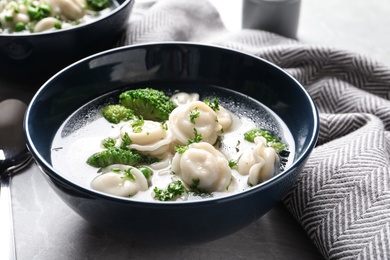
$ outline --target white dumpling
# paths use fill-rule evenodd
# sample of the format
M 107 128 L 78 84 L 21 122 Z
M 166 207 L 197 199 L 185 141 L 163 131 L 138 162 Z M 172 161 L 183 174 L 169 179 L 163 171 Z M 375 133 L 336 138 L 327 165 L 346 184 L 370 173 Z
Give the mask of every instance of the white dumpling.
M 224 131 L 228 130 L 232 124 L 232 117 L 231 112 L 221 106 L 220 105 L 218 110 L 216 110 L 216 111 L 218 122 L 221 126 L 223 130 Z
M 160 155 L 168 151 L 172 142 L 174 138 L 171 132 L 166 124 L 165 125 L 158 122 L 147 120 L 139 121 L 141 120 L 131 120 L 124 125 L 121 129 L 121 134 L 122 138 L 126 134 L 130 137 L 131 141 L 129 148 L 134 149 L 145 154 L 156 156 Z M 142 122 L 142 124 L 139 123 Z
M 192 93 L 180 92 L 171 96 L 171 101 L 177 106 L 179 106 L 187 104 L 194 101 L 198 101 L 199 99 L 199 94 L 197 93 Z
M 102 174 L 97 177 L 92 181 L 91 186 L 94 189 L 106 193 L 118 196 L 125 197 L 130 197 L 135 195 L 140 191 L 146 191 L 148 188 L 148 183 L 146 178 L 142 172 L 136 168 L 130 166 L 122 165 L 112 165 L 102 169 Z M 129 173 L 125 174 L 126 170 Z
M 194 129 L 196 129 L 198 133 L 202 135 L 202 141 L 207 142 L 213 144 L 215 143 L 222 128 L 218 121 L 216 112 L 203 102 L 199 101 L 194 101 L 185 105 L 176 107 L 171 113 L 170 115 L 168 124 L 175 138 L 182 144 L 187 144 L 188 139 L 194 138 Z
M 45 18 L 44 18 L 38 22 L 36 24 L 34 28 L 34 32 L 41 32 L 50 30 L 54 30 L 56 28 L 54 27 L 56 23 L 60 23 L 59 20 L 53 17 L 47 17 Z
M 274 148 L 265 146 L 267 143 L 265 137 L 256 137 L 254 140 L 255 144 L 254 148 L 246 151 L 241 155 L 238 161 L 237 170 L 241 175 L 248 175 L 248 182 L 252 185 L 256 185 L 269 179 L 272 178 L 275 172 L 275 164 L 280 160 Z
M 50 6 L 53 11 L 54 14 L 58 14 L 64 17 L 66 21 L 67 20 L 73 20 L 73 21 L 81 19 L 85 14 L 85 4 L 84 0 L 47 0 L 47 4 Z
M 193 181 L 199 181 L 197 188 L 211 192 L 218 191 L 222 192 L 227 190 L 232 178 L 231 170 L 228 162 L 224 155 L 207 142 L 192 143 L 187 150 L 183 154 L 176 153 L 172 160 L 172 171 L 181 178 L 184 183 L 189 186 L 195 182 Z

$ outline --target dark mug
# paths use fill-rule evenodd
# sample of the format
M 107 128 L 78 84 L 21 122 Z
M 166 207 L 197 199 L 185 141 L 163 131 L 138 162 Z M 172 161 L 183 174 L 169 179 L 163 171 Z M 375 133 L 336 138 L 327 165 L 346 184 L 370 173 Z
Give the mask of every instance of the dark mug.
M 296 38 L 299 20 L 301 0 L 243 0 L 243 7 L 242 26 L 243 28 L 263 30 L 271 32 L 290 38 Z

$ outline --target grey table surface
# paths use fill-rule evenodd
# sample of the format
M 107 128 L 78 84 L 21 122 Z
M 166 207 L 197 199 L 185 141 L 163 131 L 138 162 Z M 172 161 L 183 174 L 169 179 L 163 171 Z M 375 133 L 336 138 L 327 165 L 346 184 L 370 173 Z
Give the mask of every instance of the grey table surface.
M 214 241 L 198 245 L 161 247 L 152 245 L 143 247 L 131 244 L 109 235 L 91 225 L 71 210 L 50 188 L 36 165 L 32 164 L 12 179 L 12 200 L 17 258 L 22 259 L 184 259 L 321 259 L 321 256 L 300 225 L 281 204 L 276 205 L 272 210 L 250 226 L 230 236 Z M 330 0 L 326 1 L 316 0 L 302 0 L 301 13 L 298 34 L 299 40 L 312 44 L 331 45 L 340 48 L 365 54 L 385 64 L 390 65 L 390 35 L 386 34 L 390 24 L 390 3 L 386 0 L 367 1 L 363 0 Z M 241 25 L 241 0 L 234 0 L 226 4 L 227 0 L 210 0 L 220 11 L 222 18 L 230 30 L 238 30 Z M 0 101 L 9 98 L 18 98 L 28 103 L 35 91 L 31 88 L 0 80 Z

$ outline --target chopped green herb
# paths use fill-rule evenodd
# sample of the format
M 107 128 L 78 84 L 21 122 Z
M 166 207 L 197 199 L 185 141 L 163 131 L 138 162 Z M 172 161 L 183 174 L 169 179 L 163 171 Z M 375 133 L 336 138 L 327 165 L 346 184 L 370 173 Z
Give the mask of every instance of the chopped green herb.
M 111 138 L 107 138 L 103 140 L 102 143 L 103 147 L 107 149 L 110 148 L 115 147 L 115 143 L 116 143 L 115 139 Z
M 238 165 L 236 161 L 230 160 L 229 160 L 228 164 L 229 162 L 229 167 L 233 169 L 234 168 L 238 166 L 236 165 Z
M 168 125 L 165 121 L 165 123 L 162 123 L 161 126 L 162 129 L 167 131 L 168 129 Z
M 193 143 L 197 143 L 201 142 L 203 138 L 202 134 L 199 134 L 196 128 L 194 128 L 193 130 L 194 136 L 194 138 L 192 138 L 188 139 L 187 143 L 188 145 Z
M 126 132 L 122 138 L 122 141 L 120 145 L 120 149 L 127 150 L 128 150 L 128 146 L 132 143 L 132 141 L 127 132 Z
M 192 138 L 188 139 L 187 144 L 188 145 L 176 145 L 174 148 L 174 150 L 180 154 L 182 154 L 189 149 L 189 145 L 193 143 L 198 143 L 202 141 L 202 135 L 197 132 L 196 128 L 194 128 L 194 138 Z
M 135 176 L 131 173 L 132 168 L 127 168 L 129 169 L 124 170 L 124 175 L 120 178 L 127 180 L 135 181 L 136 180 Z
M 193 179 L 193 181 L 191 185 L 190 184 L 190 189 L 193 190 L 197 189 L 199 184 L 200 184 L 200 179 L 199 178 L 197 179 Z
M 195 124 L 195 119 L 199 117 L 200 115 L 200 113 L 197 107 L 193 108 L 195 109 L 190 110 L 190 122 L 193 124 Z
M 144 121 L 142 117 L 138 118 L 140 119 L 134 121 L 131 125 L 132 126 L 132 130 L 134 133 L 138 133 L 142 132 L 142 126 L 144 125 Z
M 265 138 L 268 146 L 274 148 L 276 152 L 280 152 L 286 149 L 287 145 L 280 140 L 280 139 L 269 132 L 269 131 L 261 129 L 255 129 L 249 131 L 244 134 L 244 139 L 248 141 L 253 142 L 256 137 L 261 136 Z
M 211 192 L 209 192 L 204 189 L 199 188 L 200 180 L 198 177 L 197 179 L 193 179 L 191 185 L 189 187 L 190 191 L 194 192 L 195 195 L 209 194 Z
M 217 111 L 220 110 L 219 103 L 218 99 L 214 97 L 211 102 L 210 99 L 205 99 L 205 101 L 204 101 L 206 105 L 208 105 L 213 111 Z
M 183 184 L 180 180 L 176 180 L 178 181 L 171 182 L 168 186 L 166 190 L 160 189 L 156 187 L 153 190 L 155 194 L 154 198 L 159 200 L 162 201 L 168 201 L 177 199 L 179 197 L 186 192 L 186 190 Z
M 186 151 L 187 151 L 189 147 L 187 146 L 189 145 L 184 146 L 180 145 L 176 145 L 174 148 L 174 150 L 180 154 L 182 154 Z
M 220 136 L 218 136 L 214 145 L 215 146 L 219 148 L 223 147 L 222 146 L 222 137 Z
M 111 168 L 111 171 L 115 173 L 121 173 L 122 172 L 121 169 L 117 168 Z

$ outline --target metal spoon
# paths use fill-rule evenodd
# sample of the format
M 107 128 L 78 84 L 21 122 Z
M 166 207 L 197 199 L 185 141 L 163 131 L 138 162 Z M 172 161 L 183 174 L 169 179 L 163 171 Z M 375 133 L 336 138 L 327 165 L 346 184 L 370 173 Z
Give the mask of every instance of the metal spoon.
M 0 102 L 0 179 L 1 183 L 0 204 L 0 259 L 16 259 L 16 255 L 14 239 L 11 198 L 10 186 L 11 182 L 11 176 L 19 170 L 28 165 L 31 160 L 31 156 L 27 149 L 23 132 L 23 121 L 26 105 L 21 101 L 14 99 L 8 99 Z

